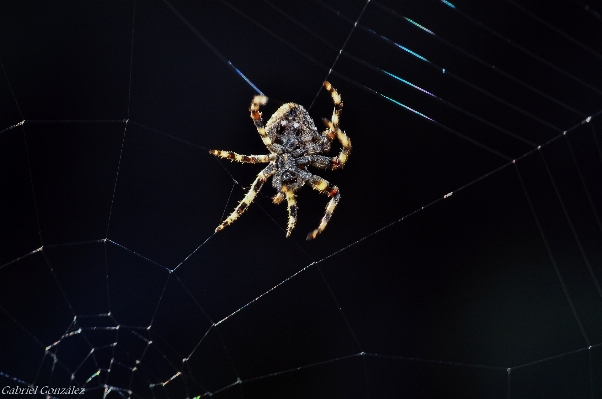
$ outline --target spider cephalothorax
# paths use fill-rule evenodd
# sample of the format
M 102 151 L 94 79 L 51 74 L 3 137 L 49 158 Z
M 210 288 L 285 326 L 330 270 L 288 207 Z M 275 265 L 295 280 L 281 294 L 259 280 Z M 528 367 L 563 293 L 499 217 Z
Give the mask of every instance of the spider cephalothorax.
M 340 198 L 339 189 L 322 178 L 307 171 L 308 166 L 324 169 L 336 170 L 344 166 L 351 151 L 351 141 L 339 127 L 339 120 L 343 104 L 340 95 L 327 81 L 324 85 L 331 95 L 335 106 L 331 121 L 323 119 L 327 129 L 320 134 L 308 113 L 301 105 L 290 103 L 282 105 L 270 118 L 265 126 L 258 108 L 267 103 L 267 96 L 255 96 L 250 107 L 251 117 L 266 147 L 271 153 L 267 155 L 241 155 L 230 151 L 210 150 L 213 155 L 244 163 L 270 163 L 258 175 L 248 192 L 232 213 L 216 228 L 216 232 L 235 221 L 248 207 L 267 179 L 272 176 L 272 183 L 277 192 L 273 199 L 276 204 L 287 198 L 289 217 L 286 236 L 290 236 L 296 222 L 297 214 L 295 191 L 307 183 L 314 189 L 331 197 L 319 227 L 308 234 L 307 239 L 313 239 L 325 229 Z M 319 154 L 329 151 L 331 143 L 336 137 L 343 146 L 338 156 L 330 158 Z

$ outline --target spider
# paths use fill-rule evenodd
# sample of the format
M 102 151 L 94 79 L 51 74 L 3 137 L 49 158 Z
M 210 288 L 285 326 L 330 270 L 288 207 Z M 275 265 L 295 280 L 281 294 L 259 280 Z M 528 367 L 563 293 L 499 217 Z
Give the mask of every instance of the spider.
M 247 193 L 234 210 L 215 230 L 217 232 L 234 222 L 247 208 L 253 201 L 267 179 L 273 176 L 272 183 L 277 192 L 273 199 L 274 204 L 280 204 L 286 197 L 289 215 L 286 236 L 290 236 L 295 226 L 297 218 L 296 191 L 307 183 L 314 189 L 330 197 L 319 226 L 307 235 L 307 241 L 316 238 L 326 227 L 340 199 L 339 188 L 324 179 L 307 171 L 308 166 L 326 170 L 337 170 L 344 166 L 351 152 L 351 141 L 339 127 L 339 121 L 343 105 L 340 95 L 329 82 L 325 81 L 324 86 L 331 96 L 334 104 L 332 121 L 322 118 L 327 130 L 320 134 L 308 113 L 302 106 L 294 103 L 285 103 L 273 114 L 265 126 L 259 108 L 267 103 L 267 96 L 255 96 L 251 102 L 250 115 L 264 144 L 270 153 L 266 155 L 242 155 L 230 151 L 210 150 L 212 155 L 243 163 L 269 163 L 266 167 L 260 172 Z M 335 136 L 343 147 L 338 155 L 331 158 L 318 154 L 328 152 Z

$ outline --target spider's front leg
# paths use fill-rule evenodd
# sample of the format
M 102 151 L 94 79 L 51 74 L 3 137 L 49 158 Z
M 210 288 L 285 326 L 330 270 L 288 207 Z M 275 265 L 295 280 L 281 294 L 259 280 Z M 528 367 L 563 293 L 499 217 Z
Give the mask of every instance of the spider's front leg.
M 267 179 L 275 173 L 276 169 L 275 165 L 271 163 L 260 172 L 243 199 L 239 203 L 232 213 L 216 228 L 215 232 L 221 231 L 225 227 L 229 225 L 239 218 L 240 216 L 248 207 L 253 201 Z
M 262 114 L 259 110 L 261 106 L 266 104 L 268 100 L 267 96 L 258 95 L 253 98 L 249 111 L 250 111 L 250 115 L 259 134 L 265 146 L 269 149 L 272 144 L 272 142 L 266 132 L 264 123 L 262 118 Z
M 243 163 L 267 163 L 272 161 L 276 159 L 276 154 L 258 155 L 244 155 L 236 153 L 231 151 L 215 150 L 209 150 L 210 153 L 215 156 Z
M 306 238 L 308 240 L 315 239 L 326 227 L 340 199 L 340 193 L 338 187 L 329 183 L 328 181 L 318 176 L 313 175 L 309 182 L 312 188 L 323 194 L 327 195 L 331 198 L 326 207 L 325 213 L 322 218 L 318 228 L 309 233 Z
M 335 107 L 334 108 L 332 118 L 332 122 L 325 118 L 323 118 L 323 122 L 328 129 L 322 133 L 327 140 L 332 141 L 336 137 L 341 144 L 342 148 L 338 155 L 335 157 L 331 158 L 331 168 L 335 170 L 343 167 L 349 158 L 352 148 L 351 141 L 349 138 L 339 127 L 340 116 L 342 112 L 343 104 L 341 96 L 333 86 L 327 81 L 323 83 L 326 89 L 331 95 Z

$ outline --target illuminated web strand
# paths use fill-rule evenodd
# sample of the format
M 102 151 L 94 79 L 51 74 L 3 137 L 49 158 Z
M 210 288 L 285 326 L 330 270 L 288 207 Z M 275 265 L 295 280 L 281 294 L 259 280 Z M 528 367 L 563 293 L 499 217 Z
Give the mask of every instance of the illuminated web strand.
M 187 356 L 183 360 L 184 365 L 188 365 L 188 360 L 196 351 L 202 342 L 209 333 L 210 331 L 215 330 L 216 334 L 220 341 L 223 349 L 230 363 L 231 368 L 234 375 L 239 379 L 239 374 L 231 358 L 230 352 L 225 344 L 221 335 L 215 324 L 213 320 L 189 289 L 187 288 L 177 274 L 174 273 L 175 279 L 180 285 L 184 291 L 193 302 L 200 310 L 210 324 L 210 326 L 204 335 L 195 346 Z
M 133 254 L 138 257 L 147 261 L 163 269 L 169 273 L 171 273 L 171 270 L 167 267 L 144 256 L 139 253 L 124 246 L 112 240 L 108 239 L 106 241 L 124 250 Z
M 432 122 L 436 122 L 435 120 L 423 114 L 404 104 L 385 95 L 381 93 L 374 91 L 376 94 L 389 101 L 401 107 L 414 113 L 415 114 L 420 116 Z
M 247 303 L 241 307 L 215 323 L 215 326 L 217 326 L 241 311 L 259 300 L 266 295 L 273 291 L 277 288 L 289 281 L 315 264 L 315 262 L 312 262 L 292 275 L 282 281 L 263 293 Z
M 424 93 L 446 105 L 487 125 L 511 137 L 529 145 L 535 148 L 536 144 L 512 132 L 477 115 L 451 103 L 434 94 L 429 92 L 424 89 L 405 80 L 389 72 L 384 70 L 379 70 L 383 73 L 386 74 L 395 79 L 396 79 L 409 86 Z
M 442 72 L 464 84 L 513 109 L 545 125 L 558 132 L 562 130 L 561 129 L 527 112 L 467 81 L 451 73 L 446 69 L 428 60 L 424 57 L 384 36 L 379 34 L 373 30 L 358 24 L 357 27 L 375 36 L 379 39 L 389 44 L 399 48 L 415 56 L 437 70 Z M 531 146 L 536 146 L 536 144 L 485 119 L 451 103 L 389 72 L 375 66 L 365 61 L 346 52 L 342 52 L 343 55 L 373 70 L 398 80 L 438 100 L 446 105 L 475 119 L 507 135 L 525 143 Z M 330 43 L 288 15 L 269 3 L 275 9 L 316 38 L 330 47 L 335 48 Z M 343 15 L 320 1 L 315 1 L 320 4 L 347 22 L 352 23 L 354 22 Z M 413 21 L 406 19 L 414 25 L 428 32 L 432 32 Z M 335 73 L 336 77 L 342 75 Z
M 254 84 L 231 62 L 214 46 L 181 14 L 168 0 L 162 0 L 174 14 L 187 26 L 189 30 L 211 50 L 219 59 L 227 65 L 238 75 L 251 87 L 259 94 L 264 95 L 262 91 Z
M 6 267 L 21 260 L 30 256 L 41 251 L 42 249 L 42 247 L 41 247 L 32 251 L 13 260 L 8 262 L 3 265 L 0 265 L 0 270 L 1 270 Z
M 586 350 L 591 351 L 591 349 L 600 348 L 602 344 L 597 344 L 586 347 L 588 348 L 582 348 L 575 350 L 548 357 L 534 361 L 511 367 L 514 370 L 527 367 L 557 359 L 563 357 L 573 355 L 582 352 Z
M 353 33 L 358 23 L 365 11 L 367 7 L 371 0 L 367 0 L 364 4 L 362 9 L 358 15 L 355 21 L 346 38 L 335 57 L 335 58 L 325 77 L 324 81 L 327 81 L 341 55 Z M 323 86 L 321 83 L 317 92 L 308 109 L 311 110 L 319 94 L 323 90 Z
M 484 60 L 478 57 L 436 34 L 432 31 L 405 17 L 394 10 L 375 1 L 374 3 L 380 7 L 380 8 L 394 16 L 411 24 L 411 25 L 416 26 L 441 42 L 491 70 L 513 81 L 514 82 L 560 106 L 575 113 L 581 117 L 586 117 L 585 113 L 574 108 L 546 93 L 530 85 Z M 489 29 L 479 22 L 474 22 L 485 29 Z M 441 68 L 443 73 L 445 73 L 445 68 Z M 399 47 L 397 43 L 390 41 L 394 44 Z M 429 61 L 428 61 L 431 65 L 436 65 Z M 509 40 L 504 38 L 504 41 Z
M 229 61 L 227 61 L 228 65 L 229 65 L 234 69 L 236 73 L 244 79 L 256 92 L 263 96 L 265 94 L 254 84 L 237 68 Z
M 170 269 L 170 272 L 174 272 L 181 266 L 191 257 L 202 247 L 216 234 L 214 231 L 214 233 L 210 235 L 200 244 L 189 254 L 177 265 L 172 269 Z M 234 183 L 233 186 L 234 188 Z
M 563 130 L 556 126 L 514 105 L 462 78 L 452 73 L 447 69 L 440 66 L 432 62 L 428 62 L 427 64 L 435 69 L 460 82 L 504 105 L 558 132 Z M 381 40 L 396 47 L 400 46 L 390 39 L 366 27 L 358 26 L 362 29 L 370 33 Z M 526 139 L 507 131 L 506 133 L 524 142 Z M 498 127 L 496 128 L 505 130 L 505 129 Z M 528 145 L 532 142 L 527 141 Z
M 25 146 L 26 157 L 30 184 L 34 206 L 35 213 L 36 217 L 36 221 L 38 229 L 38 235 L 40 247 L 43 247 L 43 243 L 41 230 L 41 226 L 38 207 L 35 192 L 33 181 L 33 177 L 30 158 L 29 149 L 27 142 L 27 137 L 26 133 L 24 129 L 22 129 Z M 11 84 L 7 73 L 3 63 L 0 58 L 0 66 L 2 70 L 14 103 L 16 107 L 21 120 L 22 121 L 13 126 L 22 126 L 25 119 L 22 112 Z M 6 129 L 2 131 L 3 133 Z
M 399 81 L 412 88 L 421 92 L 453 109 L 460 112 L 509 136 L 533 147 L 537 146 L 536 144 L 496 124 L 491 122 L 444 99 L 392 73 L 377 67 L 369 63 L 350 54 L 344 52 L 343 55 L 373 70 Z M 432 121 L 432 119 L 410 108 L 411 111 L 416 112 L 420 115 Z M 390 40 L 380 35 L 382 39 Z M 402 103 L 397 105 L 405 107 Z M 417 55 L 419 57 L 426 60 L 424 57 Z M 429 64 L 436 67 L 436 65 L 432 63 Z M 445 73 L 445 69 L 441 70 Z
M 20 121 L 22 122 L 19 122 L 2 130 L 0 130 L 0 134 L 4 133 L 11 130 L 23 125 L 25 121 Z
M 105 238 L 107 238 L 109 234 L 110 225 L 112 217 L 116 191 L 119 178 L 119 173 L 121 168 L 121 164 L 123 155 L 123 152 L 127 130 L 127 121 L 126 121 L 123 132 L 121 143 L 119 156 L 115 173 L 115 177 L 109 210 L 108 218 L 107 219 L 107 224 L 105 232 Z M 129 113 L 129 100 L 128 98 L 128 115 Z M 130 87 L 131 85 L 131 75 L 130 77 Z M 133 45 L 133 39 L 132 41 L 132 47 Z
M 498 156 L 507 161 L 511 160 L 511 158 L 467 136 L 425 115 L 402 103 L 375 90 L 359 83 L 343 75 L 337 73 L 333 71 L 334 74 L 344 80 L 358 87 L 382 98 L 427 120 L 439 127 L 471 143 Z
M 485 30 L 505 43 L 515 48 L 525 54 L 539 61 L 548 67 L 599 94 L 602 95 L 602 90 L 597 88 L 559 67 L 528 49 L 518 44 L 472 17 L 455 6 L 452 7 L 454 11 L 480 28 Z M 602 56 L 576 40 L 560 31 L 516 4 L 509 0 L 505 0 L 540 22 L 580 47 L 586 50 L 601 60 Z
M 386 355 L 375 353 L 359 352 L 335 358 L 302 365 L 263 375 L 242 380 L 238 378 L 237 380 L 219 389 L 192 397 L 198 399 L 208 396 L 212 396 L 224 390 L 237 385 L 279 376 L 290 373 L 322 366 L 338 362 L 349 360 L 356 358 L 366 358 L 368 357 L 393 360 L 400 362 L 409 362 L 427 364 L 488 370 L 506 372 L 509 376 L 511 371 L 520 369 L 547 362 L 564 357 L 591 350 L 602 346 L 602 343 L 559 354 L 535 361 L 514 366 L 494 366 L 479 364 L 466 363 L 428 359 L 390 355 Z
M 287 369 L 263 375 L 242 380 L 238 379 L 234 382 L 218 390 L 195 396 L 193 399 L 214 395 L 219 392 L 237 385 L 279 376 L 281 375 L 308 369 L 342 361 L 350 360 L 356 358 L 368 357 L 393 360 L 400 362 L 410 362 L 426 364 L 433 364 L 447 366 L 489 370 L 509 373 L 513 370 L 521 369 L 560 358 L 591 350 L 602 346 L 602 343 L 586 347 L 552 356 L 532 362 L 522 364 L 515 366 L 494 366 L 479 364 L 466 363 L 428 359 L 390 355 L 385 355 L 377 353 L 373 353 L 361 352 L 326 360 Z
M 106 239 L 108 236 L 112 217 L 116 191 L 119 178 L 119 172 L 120 172 L 126 136 L 129 118 L 130 116 L 131 96 L 133 65 L 134 44 L 135 30 L 136 1 L 134 0 L 132 12 L 132 23 L 130 43 L 130 60 L 128 82 L 128 94 L 126 119 L 121 142 L 120 151 L 115 173 L 115 177 L 107 219 L 105 234 Z M 108 272 L 107 274 L 107 291 L 108 293 Z

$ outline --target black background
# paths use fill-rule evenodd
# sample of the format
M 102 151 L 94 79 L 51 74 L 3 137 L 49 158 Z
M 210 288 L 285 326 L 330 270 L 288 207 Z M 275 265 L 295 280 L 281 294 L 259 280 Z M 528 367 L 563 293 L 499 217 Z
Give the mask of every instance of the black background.
M 211 393 L 220 398 L 471 398 L 602 398 L 602 224 L 602 165 L 601 138 L 602 82 L 602 9 L 577 1 L 455 1 L 455 9 L 439 1 L 228 1 L 4 2 L 0 7 L 0 347 L 1 386 L 86 386 L 86 397 L 188 398 Z M 327 77 L 345 100 L 341 124 L 355 145 L 347 166 L 339 172 L 315 172 L 339 186 L 343 197 L 326 231 L 312 243 L 304 236 L 317 226 L 328 198 L 306 187 L 298 192 L 299 221 L 291 238 L 285 239 L 286 205 L 272 205 L 273 188 L 268 183 L 246 214 L 216 236 L 212 231 L 233 208 L 262 167 L 217 160 L 206 151 L 212 147 L 251 155 L 267 153 L 247 113 L 254 91 L 231 67 L 235 66 L 271 99 L 264 109 L 265 120 L 284 102 L 302 103 L 316 121 L 332 114 L 332 102 L 321 86 Z

